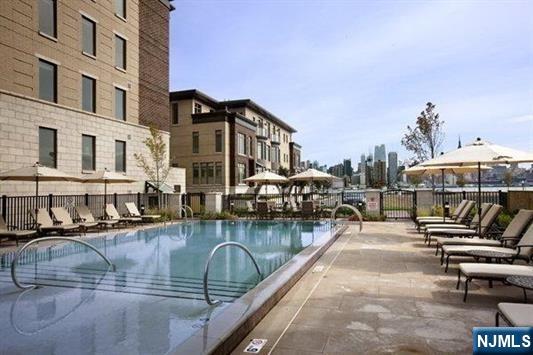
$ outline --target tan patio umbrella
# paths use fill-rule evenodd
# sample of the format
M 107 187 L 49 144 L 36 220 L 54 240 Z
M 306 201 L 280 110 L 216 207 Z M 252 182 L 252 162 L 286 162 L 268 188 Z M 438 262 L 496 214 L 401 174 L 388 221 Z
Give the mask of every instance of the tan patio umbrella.
M 7 181 L 24 181 L 35 182 L 36 190 L 35 197 L 36 195 L 36 206 L 38 206 L 39 186 L 39 182 L 47 181 L 48 182 L 68 181 L 75 182 L 79 182 L 82 180 L 75 176 L 63 172 L 54 168 L 51 168 L 41 165 L 37 162 L 32 166 L 24 167 L 0 173 L 0 180 Z
M 263 172 L 262 172 L 247 178 L 243 180 L 243 181 L 247 183 L 266 184 L 281 184 L 286 183 L 290 180 L 285 177 L 274 173 L 269 171 L 265 171 Z
M 529 152 L 516 150 L 511 148 L 501 146 L 487 142 L 479 138 L 474 142 L 465 146 L 441 155 L 438 157 L 419 164 L 422 166 L 450 166 L 448 165 L 469 166 L 476 165 L 478 174 L 478 207 L 479 215 L 481 215 L 481 168 L 482 164 L 490 165 L 495 164 L 501 164 L 520 163 L 533 162 L 533 153 Z M 479 224 L 478 233 L 481 229 L 481 224 Z
M 442 190 L 444 195 L 444 193 L 445 186 L 444 177 L 445 174 L 455 174 L 453 175 L 468 173 L 472 173 L 477 171 L 478 169 L 477 165 L 466 165 L 462 166 L 458 165 L 440 166 L 425 166 L 417 165 L 407 169 L 403 171 L 404 174 L 409 175 L 436 175 L 441 174 L 442 182 Z M 487 166 L 483 165 L 480 170 L 490 170 L 491 168 Z M 443 194 L 442 205 L 443 211 L 444 213 L 445 203 Z M 443 214 L 443 220 L 445 220 L 445 215 Z
M 128 183 L 132 183 L 137 181 L 136 179 L 132 178 L 120 173 L 108 171 L 109 170 L 105 169 L 88 175 L 84 175 L 81 179 L 83 180 L 83 183 L 104 183 L 104 203 L 107 203 L 107 184 Z
M 315 169 L 311 168 L 301 173 L 289 177 L 289 180 L 294 181 L 310 182 L 312 188 L 314 180 L 315 181 L 330 181 L 334 179 L 335 177 L 331 175 Z

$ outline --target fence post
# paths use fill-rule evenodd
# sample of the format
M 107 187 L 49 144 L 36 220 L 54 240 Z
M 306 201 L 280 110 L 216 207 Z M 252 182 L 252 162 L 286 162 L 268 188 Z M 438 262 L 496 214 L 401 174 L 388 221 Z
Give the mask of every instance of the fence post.
M 118 198 L 117 193 L 115 193 L 113 194 L 114 198 L 114 205 L 117 209 L 118 207 Z
M 345 202 L 345 194 L 344 189 L 341 193 L 341 204 L 344 204 Z
M 462 199 L 465 200 L 466 198 L 466 192 L 464 189 L 462 192 Z
M 139 191 L 137 194 L 137 204 L 138 208 L 141 208 L 141 194 Z
M 85 193 L 85 204 L 88 208 L 89 204 L 89 194 L 87 193 Z
M 1 213 L 2 217 L 6 222 L 7 206 L 7 195 L 2 195 L 2 208 Z
M 51 211 L 53 199 L 53 194 L 49 194 L 48 197 L 48 211 Z M 38 199 L 38 196 L 37 197 Z

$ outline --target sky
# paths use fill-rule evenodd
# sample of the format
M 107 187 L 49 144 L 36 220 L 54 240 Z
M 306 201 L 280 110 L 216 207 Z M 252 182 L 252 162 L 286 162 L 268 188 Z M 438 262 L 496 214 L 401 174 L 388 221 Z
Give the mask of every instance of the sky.
M 196 88 L 219 100 L 250 98 L 297 129 L 293 139 L 303 146 L 303 158 L 333 165 L 348 157 L 357 162 L 361 154 L 371 152 L 376 144 L 385 144 L 388 151 L 398 151 L 400 160 L 412 157 L 399 143 L 408 125 L 412 125 L 428 101 L 433 102 L 444 124 L 445 140 L 442 151 L 455 149 L 459 135 L 464 145 L 478 138 L 519 149 L 533 151 L 533 1 L 384 1 L 296 1 L 270 0 L 226 1 L 174 0 L 170 26 L 170 91 Z

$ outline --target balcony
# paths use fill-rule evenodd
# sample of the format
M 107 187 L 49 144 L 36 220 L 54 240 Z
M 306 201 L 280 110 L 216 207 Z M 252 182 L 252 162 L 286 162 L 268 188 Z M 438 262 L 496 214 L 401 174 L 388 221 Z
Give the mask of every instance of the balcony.
M 266 140 L 268 139 L 268 133 L 266 129 L 262 127 L 257 127 L 256 131 L 256 135 L 257 139 Z
M 275 144 L 279 145 L 281 142 L 279 134 L 272 134 L 271 137 L 271 143 L 274 145 Z

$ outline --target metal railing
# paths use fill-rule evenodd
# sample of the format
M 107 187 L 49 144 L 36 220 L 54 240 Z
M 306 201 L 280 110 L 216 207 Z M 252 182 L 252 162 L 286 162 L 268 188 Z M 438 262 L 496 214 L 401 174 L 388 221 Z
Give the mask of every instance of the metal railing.
M 359 210 L 353 206 L 348 204 L 343 204 L 341 205 L 336 207 L 332 210 L 330 218 L 332 225 L 335 223 L 339 223 L 335 221 L 337 211 L 342 208 L 346 208 L 351 210 L 355 213 L 358 218 L 359 226 L 359 231 L 362 231 L 363 227 L 363 217 Z M 348 222 L 342 222 L 342 224 L 351 224 Z
M 37 287 L 37 285 L 27 285 L 20 283 L 16 275 L 16 269 L 18 262 L 18 260 L 22 252 L 30 246 L 30 245 L 44 241 L 59 240 L 65 241 L 69 241 L 82 244 L 96 252 L 99 256 L 103 258 L 104 260 L 113 271 L 115 271 L 115 267 L 110 260 L 95 247 L 92 245 L 84 241 L 70 237 L 64 237 L 61 236 L 57 237 L 44 237 L 35 239 L 28 242 L 17 251 L 11 265 L 11 277 L 14 283 L 18 288 L 23 289 L 29 289 Z
M 208 281 L 209 267 L 212 259 L 216 252 L 220 249 L 225 247 L 234 246 L 239 248 L 246 252 L 250 257 L 257 271 L 260 281 L 262 278 L 262 274 L 258 265 L 250 250 L 242 244 L 237 242 L 225 242 L 221 243 L 214 247 L 210 253 L 206 262 L 203 281 L 204 295 L 205 301 L 210 305 L 217 305 L 222 302 L 219 300 L 212 300 L 210 297 L 208 287 Z
M 194 218 L 194 213 L 191 207 L 187 205 L 182 205 L 181 208 L 181 214 L 185 219 L 186 221 L 188 218 L 188 212 L 190 212 L 190 218 Z

